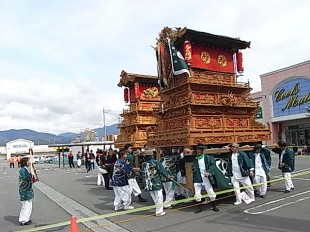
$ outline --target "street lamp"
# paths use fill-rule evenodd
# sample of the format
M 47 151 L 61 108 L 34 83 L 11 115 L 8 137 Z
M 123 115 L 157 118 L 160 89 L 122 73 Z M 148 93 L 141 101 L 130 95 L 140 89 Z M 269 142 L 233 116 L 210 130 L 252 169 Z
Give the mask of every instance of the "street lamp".
M 106 141 L 106 134 L 107 136 L 106 126 L 105 113 L 109 112 L 103 108 L 103 116 L 104 130 L 104 141 Z

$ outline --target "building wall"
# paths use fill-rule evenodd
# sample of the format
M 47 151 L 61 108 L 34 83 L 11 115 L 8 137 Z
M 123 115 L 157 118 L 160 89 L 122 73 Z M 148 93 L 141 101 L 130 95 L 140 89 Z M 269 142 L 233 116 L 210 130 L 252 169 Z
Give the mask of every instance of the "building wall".
M 290 126 L 306 124 L 310 123 L 310 118 L 305 107 L 310 106 L 310 100 L 298 105 L 290 107 L 290 109 L 285 109 L 285 106 L 291 97 L 295 96 L 299 99 L 306 96 L 308 91 L 310 94 L 310 60 L 305 62 L 290 66 L 285 68 L 261 75 L 261 84 L 262 88 L 261 95 L 261 102 L 263 109 L 263 124 L 271 124 L 272 139 L 269 143 L 277 142 L 279 139 L 286 140 L 287 131 L 284 130 Z M 291 91 L 291 96 L 288 96 L 281 100 L 276 101 L 276 92 L 284 88 L 286 94 Z M 293 88 L 295 83 L 299 83 L 298 92 L 294 93 Z

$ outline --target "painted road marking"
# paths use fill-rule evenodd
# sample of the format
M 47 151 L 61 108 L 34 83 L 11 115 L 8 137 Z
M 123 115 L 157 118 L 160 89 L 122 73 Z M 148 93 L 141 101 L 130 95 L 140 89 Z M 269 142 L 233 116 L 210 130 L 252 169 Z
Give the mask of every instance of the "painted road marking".
M 310 179 L 308 178 L 293 178 L 291 179 L 297 180 L 301 180 L 310 181 Z
M 38 189 L 50 199 L 53 201 L 70 214 L 76 216 L 77 218 L 78 219 L 90 217 L 94 217 L 99 216 L 98 214 L 94 212 L 73 200 L 45 184 L 41 182 L 36 182 L 35 187 Z M 106 231 L 115 232 L 127 232 L 129 231 L 119 226 L 104 218 L 99 219 L 101 220 L 96 220 L 92 222 L 88 221 L 89 222 L 80 222 L 83 223 L 88 229 L 89 227 L 91 231 L 100 232 L 108 232 Z M 105 224 L 109 224 L 109 226 L 105 228 L 100 227 L 97 225 L 102 225 Z M 34 231 L 39 228 L 35 228 L 31 231 Z M 50 225 L 45 226 L 50 228 Z M 40 228 L 43 230 L 44 226 Z M 61 225 L 61 223 L 58 224 Z
M 293 174 L 291 175 L 296 174 L 308 171 L 310 170 L 310 168 L 308 168 L 306 169 L 299 170 L 291 173 Z M 273 178 L 277 178 L 282 177 L 282 173 L 281 175 L 272 176 Z
M 249 212 L 251 211 L 260 208 L 264 206 L 266 206 L 283 201 L 285 201 L 288 199 L 292 198 L 305 194 L 310 193 L 310 190 L 304 192 L 296 194 L 283 198 L 278 199 L 273 201 L 268 202 L 254 207 L 244 210 L 244 213 L 252 214 L 256 215 L 257 214 L 261 214 L 269 212 L 283 207 L 286 206 L 300 202 L 305 200 L 310 199 L 310 197 L 305 197 L 297 200 L 282 204 L 278 206 L 271 208 L 270 208 L 266 210 L 255 212 Z

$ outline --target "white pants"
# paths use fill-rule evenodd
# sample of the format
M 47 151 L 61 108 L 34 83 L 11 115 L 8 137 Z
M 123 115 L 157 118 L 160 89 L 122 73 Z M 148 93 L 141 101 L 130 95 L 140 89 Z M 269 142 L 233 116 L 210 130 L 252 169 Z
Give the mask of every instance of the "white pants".
M 204 178 L 203 182 L 201 183 L 194 183 L 195 195 L 196 201 L 199 202 L 201 201 L 201 191 L 203 187 L 209 195 L 210 200 L 213 201 L 215 200 L 216 196 L 216 194 L 215 194 L 212 186 L 208 178 Z
M 32 200 L 27 200 L 26 201 L 22 201 L 21 200 L 22 206 L 19 217 L 19 222 L 21 223 L 25 223 L 29 221 L 30 219 L 30 218 L 32 211 Z
M 262 174 L 264 175 L 255 175 L 253 179 L 255 185 L 256 184 L 262 183 L 260 184 L 262 185 L 259 185 L 255 186 L 255 188 L 258 192 L 260 196 L 264 196 L 266 194 L 267 190 L 267 179 L 266 175 Z
M 150 194 L 155 204 L 155 205 L 159 205 L 157 206 L 156 207 L 156 214 L 159 214 L 163 212 L 163 193 L 162 189 L 160 190 L 154 191 L 150 191 Z
M 235 179 L 234 175 L 231 179 L 231 182 L 233 185 L 236 197 L 236 201 L 239 202 L 243 201 L 242 200 L 240 194 L 240 182 L 245 188 L 245 192 L 246 190 L 247 194 L 251 200 L 255 200 L 254 194 L 254 190 L 250 179 L 248 176 L 240 179 Z
M 133 192 L 134 196 L 137 196 L 141 194 L 142 193 L 140 188 L 135 178 L 130 178 L 132 179 L 128 179 L 128 183 L 130 188 L 130 194 L 132 194 Z
M 188 192 L 186 189 L 179 186 L 176 186 L 175 191 L 176 195 L 179 195 L 188 196 L 189 193 Z M 181 172 L 178 172 L 177 175 L 177 182 L 181 184 L 186 184 L 186 177 L 181 175 Z
M 168 203 L 172 201 L 174 201 L 175 189 L 173 187 L 173 182 L 171 181 L 167 182 L 164 182 L 163 185 L 166 195 L 166 199 L 165 199 L 164 203 Z M 169 207 L 172 205 L 170 204 L 166 205 L 165 206 L 165 207 Z
M 102 182 L 102 185 L 106 184 L 105 183 L 103 176 L 101 173 L 98 173 L 97 180 L 97 185 L 100 186 Z
M 114 202 L 115 210 L 118 210 L 123 208 L 126 209 L 131 203 L 131 190 L 129 186 L 127 185 L 125 186 L 120 187 L 118 186 L 113 186 L 113 188 L 115 196 Z
M 291 177 L 291 173 L 289 172 L 284 172 L 286 173 L 282 173 L 284 178 L 285 178 L 285 189 L 289 191 L 293 188 L 294 188 L 294 187 Z

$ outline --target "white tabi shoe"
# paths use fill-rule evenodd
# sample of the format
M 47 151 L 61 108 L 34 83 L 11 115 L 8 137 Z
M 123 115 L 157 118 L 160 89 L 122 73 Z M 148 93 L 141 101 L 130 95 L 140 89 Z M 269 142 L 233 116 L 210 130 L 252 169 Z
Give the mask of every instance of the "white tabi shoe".
M 129 210 L 134 209 L 134 206 L 132 206 L 128 205 L 130 206 L 125 206 L 124 208 L 125 210 Z
M 163 216 L 167 213 L 165 212 L 161 212 L 163 213 L 155 214 L 157 218 L 158 217 Z
M 237 201 L 233 204 L 236 206 L 241 204 L 243 202 L 241 201 Z

